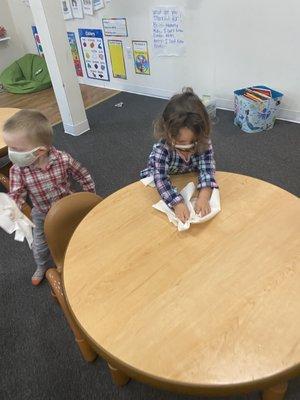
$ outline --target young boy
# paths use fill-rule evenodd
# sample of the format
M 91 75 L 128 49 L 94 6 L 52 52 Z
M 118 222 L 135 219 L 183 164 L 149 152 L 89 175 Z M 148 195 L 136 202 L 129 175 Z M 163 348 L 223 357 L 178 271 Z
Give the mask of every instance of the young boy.
M 70 186 L 70 178 L 75 179 L 81 186 L 83 191 L 95 192 L 95 185 L 88 171 L 83 167 L 67 153 L 58 150 L 52 146 L 52 139 L 53 133 L 51 125 L 45 116 L 36 110 L 21 110 L 6 121 L 3 128 L 3 136 L 8 149 L 8 154 L 13 165 L 10 170 L 10 197 L 17 203 L 18 207 L 23 208 L 27 194 L 32 202 L 33 207 L 31 212 L 32 220 L 35 226 L 33 233 L 33 253 L 37 268 L 32 278 L 32 284 L 36 286 L 40 284 L 47 269 L 54 266 L 44 234 L 44 221 L 47 213 L 54 202 L 72 193 Z

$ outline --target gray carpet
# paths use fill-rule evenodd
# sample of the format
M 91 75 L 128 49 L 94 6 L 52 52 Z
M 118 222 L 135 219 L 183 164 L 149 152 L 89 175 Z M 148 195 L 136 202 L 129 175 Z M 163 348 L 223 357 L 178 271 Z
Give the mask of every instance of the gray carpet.
M 133 381 L 120 390 L 112 384 L 105 362 L 99 359 L 94 364 L 88 364 L 83 361 L 57 304 L 52 300 L 46 282 L 37 288 L 31 286 L 30 279 L 34 266 L 30 252 L 25 244 L 19 244 L 1 230 L 0 267 L 0 336 L 1 340 L 0 369 L 0 399 L 7 400 L 84 400 L 102 399 L 139 400 L 184 400 L 196 398 L 187 396 L 163 392 Z M 138 179 L 138 172 L 144 167 L 153 142 L 151 125 L 153 120 L 163 108 L 165 101 L 126 93 L 122 93 L 87 111 L 92 131 L 80 137 L 72 137 L 64 134 L 61 124 L 55 127 L 55 144 L 58 148 L 66 150 L 88 167 L 96 181 L 98 193 L 105 196 Z M 218 111 L 219 123 L 214 126 L 214 144 L 218 169 L 246 174 L 271 182 L 295 194 L 300 196 L 299 171 L 300 126 L 278 120 L 273 130 L 263 134 L 245 134 L 232 125 L 233 113 L 224 111 Z M 300 400 L 300 379 L 295 379 L 290 384 L 286 400 Z M 259 400 L 258 393 L 248 395 L 231 397 L 230 400 Z M 123 108 L 117 108 L 113 105 L 121 101 L 125 102 Z

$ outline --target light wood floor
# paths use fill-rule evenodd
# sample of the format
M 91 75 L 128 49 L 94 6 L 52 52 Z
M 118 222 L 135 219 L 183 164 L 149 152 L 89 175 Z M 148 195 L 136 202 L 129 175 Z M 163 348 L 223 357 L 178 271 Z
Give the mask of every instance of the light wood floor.
M 51 88 L 39 92 L 28 94 L 19 94 L 5 93 L 7 92 L 0 93 L 0 107 L 22 108 L 30 108 L 37 109 L 44 113 L 51 123 L 54 125 L 61 121 L 61 118 L 53 89 Z M 86 109 L 94 105 L 115 95 L 120 92 L 113 90 L 104 88 L 100 88 L 87 85 L 80 85 L 84 103 Z

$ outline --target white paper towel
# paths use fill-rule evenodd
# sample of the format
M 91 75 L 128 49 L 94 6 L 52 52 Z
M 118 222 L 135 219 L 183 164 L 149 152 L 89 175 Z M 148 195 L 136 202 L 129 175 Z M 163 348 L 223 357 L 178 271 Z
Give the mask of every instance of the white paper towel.
M 10 234 L 15 232 L 15 241 L 24 241 L 25 237 L 30 248 L 31 248 L 33 240 L 32 227 L 33 229 L 34 225 L 19 209 L 16 204 L 8 195 L 4 193 L 0 193 L 0 227 L 5 231 Z
M 197 199 L 192 197 L 196 189 L 195 183 L 191 182 L 184 187 L 180 193 L 182 196 L 190 212 L 190 216 L 187 222 L 183 223 L 182 221 L 177 218 L 173 210 L 168 207 L 166 203 L 162 200 L 153 205 L 155 209 L 162 212 L 166 214 L 170 222 L 177 226 L 179 231 L 183 231 L 189 229 L 192 223 L 203 223 L 213 218 L 217 214 L 221 211 L 219 189 L 213 189 L 211 197 L 209 202 L 211 209 L 210 213 L 203 217 L 196 213 L 194 207 Z M 155 186 L 153 180 L 152 176 L 145 178 L 141 179 L 141 181 L 144 185 Z

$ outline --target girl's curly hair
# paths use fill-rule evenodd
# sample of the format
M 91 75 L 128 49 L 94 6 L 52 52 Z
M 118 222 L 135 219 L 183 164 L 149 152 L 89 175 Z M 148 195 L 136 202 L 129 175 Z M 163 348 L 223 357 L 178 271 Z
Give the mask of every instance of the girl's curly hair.
M 195 146 L 195 152 L 200 154 L 207 150 L 209 145 L 210 139 L 211 127 L 209 117 L 205 107 L 198 96 L 194 92 L 192 88 L 186 87 L 188 88 L 183 88 L 182 93 L 177 94 L 172 97 L 165 108 L 161 117 L 154 122 L 154 134 L 157 139 L 165 139 L 170 146 L 174 146 L 174 142 L 178 136 L 180 128 L 187 128 L 194 132 L 196 145 Z

